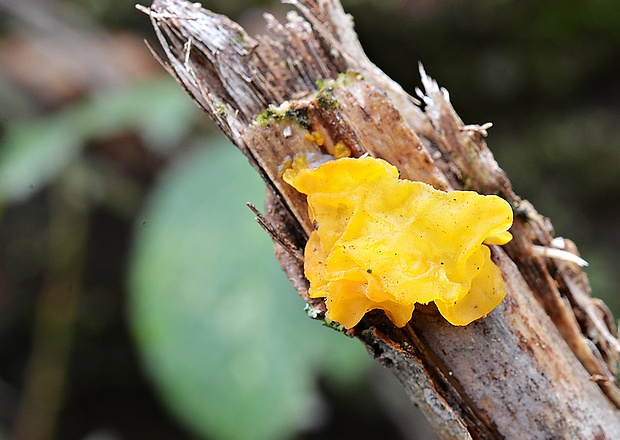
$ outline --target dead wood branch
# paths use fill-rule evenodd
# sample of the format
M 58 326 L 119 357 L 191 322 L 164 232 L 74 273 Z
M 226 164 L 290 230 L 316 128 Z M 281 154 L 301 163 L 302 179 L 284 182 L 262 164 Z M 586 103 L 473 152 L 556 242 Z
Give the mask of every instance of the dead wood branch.
M 492 254 L 507 283 L 508 296 L 488 317 L 465 327 L 452 327 L 430 306 L 417 308 L 408 327 L 396 328 L 380 312 L 369 313 L 350 333 L 367 345 L 370 354 L 399 377 L 414 402 L 420 406 L 439 434 L 445 438 L 520 438 L 525 432 L 529 438 L 620 438 L 620 394 L 615 377 L 620 348 L 608 309 L 599 301 L 592 299 L 587 277 L 577 263 L 547 258 L 532 246 L 555 247 L 550 220 L 539 215 L 531 205 L 513 193 L 510 182 L 493 157 L 484 140 L 486 126 L 465 126 L 450 104 L 448 94 L 421 70 L 423 89 L 420 104 L 367 59 L 354 33 L 352 22 L 337 0 L 292 0 L 303 16 L 290 12 L 284 25 L 267 15 L 270 36 L 250 37 L 240 26 L 225 17 L 180 0 L 155 0 L 148 12 L 165 53 L 164 66 L 247 157 L 268 185 L 266 214 L 262 219 L 276 243 L 276 254 L 293 285 L 318 315 L 325 309 L 322 301 L 308 298 L 302 264 L 296 251 L 303 248 L 311 228 L 304 198 L 281 180 L 278 171 L 286 157 L 300 152 L 332 153 L 337 142 L 344 142 L 356 157 L 368 153 L 396 165 L 405 179 L 424 181 L 440 189 L 471 189 L 486 194 L 499 194 L 511 203 L 515 211 L 514 240 L 503 248 L 493 247 Z M 320 147 L 306 136 L 310 130 L 323 132 L 324 142 Z M 577 255 L 575 246 L 566 240 L 566 251 Z

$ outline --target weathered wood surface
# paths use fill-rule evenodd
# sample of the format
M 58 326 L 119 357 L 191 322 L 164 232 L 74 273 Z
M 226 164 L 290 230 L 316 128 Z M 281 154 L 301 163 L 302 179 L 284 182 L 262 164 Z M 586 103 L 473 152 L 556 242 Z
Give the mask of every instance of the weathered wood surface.
M 331 152 L 338 141 L 344 142 L 356 157 L 366 153 L 396 164 L 404 178 L 423 181 L 443 189 L 471 188 L 481 193 L 501 195 L 515 207 L 514 240 L 501 248 L 492 246 L 492 254 L 507 283 L 508 297 L 489 316 L 465 327 L 453 327 L 440 317 L 433 306 L 417 307 L 410 325 L 398 330 L 379 312 L 371 312 L 349 333 L 365 343 L 371 355 L 400 378 L 407 391 L 443 438 L 541 438 L 620 439 L 620 394 L 615 377 L 620 350 L 611 315 L 603 303 L 591 298 L 587 277 L 577 264 L 544 257 L 539 248 L 557 246 L 550 221 L 540 216 L 531 205 L 513 193 L 510 182 L 495 161 L 484 140 L 485 127 L 465 126 L 453 109 L 445 92 L 421 70 L 424 93 L 420 93 L 421 102 L 411 97 L 367 59 L 354 32 L 352 22 L 337 0 L 308 0 L 293 2 L 302 13 L 290 12 L 284 25 L 267 15 L 270 36 L 251 37 L 232 20 L 181 0 L 155 0 L 150 8 L 140 8 L 149 14 L 164 51 L 164 66 L 247 157 L 269 186 L 265 218 L 276 243 L 276 254 L 297 291 L 311 304 L 315 318 L 325 312 L 322 301 L 308 298 L 300 252 L 310 231 L 304 198 L 282 181 L 277 170 L 287 157 L 298 152 Z M 321 147 L 304 136 L 310 131 L 321 131 L 326 141 Z M 578 253 L 571 241 L 565 241 L 567 252 Z M 271 105 L 281 109 L 264 112 Z

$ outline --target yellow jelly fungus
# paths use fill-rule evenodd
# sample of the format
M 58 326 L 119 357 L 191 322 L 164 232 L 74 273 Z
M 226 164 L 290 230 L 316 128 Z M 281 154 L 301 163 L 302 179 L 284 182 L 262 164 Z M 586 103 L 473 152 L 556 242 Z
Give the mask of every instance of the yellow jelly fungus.
M 424 183 L 400 180 L 397 168 L 382 160 L 369 157 L 360 159 L 346 158 L 331 160 L 313 167 L 307 163 L 305 155 L 297 155 L 283 175 L 285 181 L 308 196 L 309 215 L 315 228 L 310 237 L 305 250 L 305 273 L 310 283 L 309 295 L 314 298 L 326 297 L 327 317 L 349 328 L 354 327 L 369 310 L 382 309 L 396 326 L 402 327 L 410 320 L 416 303 L 427 304 L 433 300 L 442 315 L 453 325 L 466 325 L 490 312 L 501 302 L 505 295 L 505 285 L 498 267 L 491 261 L 489 248 L 485 244 L 505 244 L 513 238 L 507 230 L 512 224 L 512 209 L 506 201 L 496 196 L 484 196 L 471 191 L 439 191 Z
M 334 145 L 333 152 L 334 157 L 338 159 L 339 158 L 347 157 L 351 155 L 351 151 L 349 147 L 342 141 L 339 141 Z
M 312 135 L 315 139 L 315 143 L 319 146 L 323 146 L 324 144 L 324 139 L 323 134 L 319 131 L 314 131 L 313 130 Z
M 322 133 L 318 131 L 314 131 L 311 133 L 306 133 L 304 137 L 308 140 L 315 143 L 316 145 L 320 147 L 324 145 L 324 138 Z

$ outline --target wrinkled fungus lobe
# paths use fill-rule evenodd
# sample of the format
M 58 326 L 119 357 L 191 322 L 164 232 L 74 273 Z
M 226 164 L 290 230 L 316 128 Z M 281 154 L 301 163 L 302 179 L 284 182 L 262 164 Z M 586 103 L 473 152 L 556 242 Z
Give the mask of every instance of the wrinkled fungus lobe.
M 439 191 L 424 183 L 401 180 L 397 168 L 382 160 L 368 157 L 359 159 L 349 158 L 331 160 L 314 167 L 307 165 L 306 155 L 298 155 L 283 175 L 285 181 L 308 196 L 309 215 L 315 228 L 310 237 L 305 250 L 305 272 L 310 284 L 309 295 L 314 298 L 326 297 L 327 317 L 349 328 L 354 327 L 369 310 L 382 309 L 396 326 L 402 327 L 410 320 L 416 303 L 427 304 L 433 300 L 442 315 L 453 325 L 466 325 L 490 312 L 500 303 L 505 295 L 505 285 L 498 267 L 490 260 L 490 249 L 484 244 L 505 244 L 513 238 L 507 230 L 512 224 L 512 209 L 506 201 L 496 196 L 484 196 L 471 191 Z

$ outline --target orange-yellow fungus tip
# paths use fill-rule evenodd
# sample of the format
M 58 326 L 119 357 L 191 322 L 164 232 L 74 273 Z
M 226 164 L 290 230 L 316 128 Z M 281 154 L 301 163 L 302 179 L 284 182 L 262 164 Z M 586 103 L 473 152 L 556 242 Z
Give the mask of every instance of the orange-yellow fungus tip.
M 319 131 L 314 131 L 311 133 L 305 133 L 304 138 L 310 141 L 315 143 L 316 145 L 320 147 L 324 145 L 325 140 L 322 133 Z
M 305 250 L 305 273 L 310 283 L 309 295 L 314 298 L 326 297 L 327 316 L 347 328 L 355 326 L 368 311 L 381 308 L 396 326 L 402 327 L 410 320 L 416 303 L 434 302 L 442 315 L 453 325 L 466 325 L 490 312 L 503 300 L 506 291 L 500 270 L 491 260 L 488 244 L 505 244 L 512 238 L 508 230 L 512 224 L 513 214 L 509 203 L 497 196 L 486 196 L 470 191 L 441 192 L 424 183 L 399 179 L 397 168 L 380 159 L 368 157 L 359 159 L 345 158 L 327 161 L 302 154 L 295 157 L 283 174 L 283 179 L 308 197 L 309 216 L 316 229 L 311 234 Z
M 351 154 L 351 150 L 343 141 L 339 141 L 334 145 L 333 152 L 333 156 L 338 159 L 338 158 L 349 157 Z

